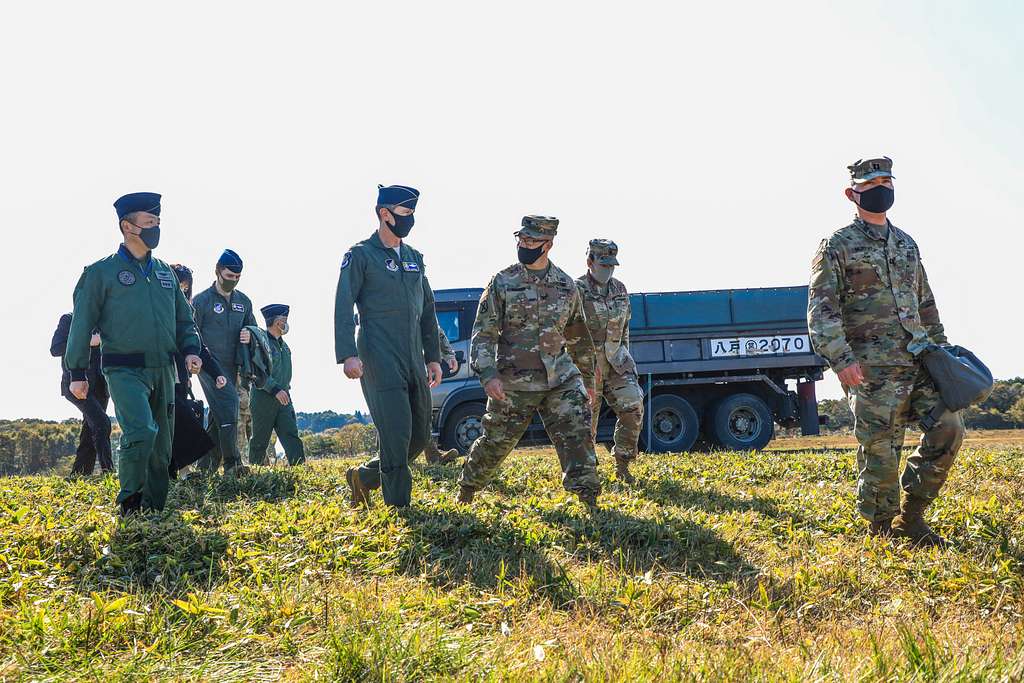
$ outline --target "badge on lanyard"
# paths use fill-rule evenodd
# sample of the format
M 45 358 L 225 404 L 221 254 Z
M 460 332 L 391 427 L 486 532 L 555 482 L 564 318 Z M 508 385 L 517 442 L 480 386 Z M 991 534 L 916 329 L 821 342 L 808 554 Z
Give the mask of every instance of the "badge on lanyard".
M 397 272 L 399 269 L 397 262 L 393 258 L 388 258 L 385 262 L 386 269 L 392 272 Z

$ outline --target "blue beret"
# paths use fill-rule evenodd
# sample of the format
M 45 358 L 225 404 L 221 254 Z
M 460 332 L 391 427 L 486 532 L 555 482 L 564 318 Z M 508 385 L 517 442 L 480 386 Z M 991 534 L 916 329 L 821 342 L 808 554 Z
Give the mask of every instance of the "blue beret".
M 217 265 L 219 267 L 224 267 L 234 273 L 239 274 L 242 272 L 243 267 L 243 263 L 239 255 L 231 249 L 225 249 L 224 251 L 218 260 Z
M 160 206 L 161 195 L 157 193 L 145 192 L 139 192 L 124 195 L 115 201 L 113 205 L 119 219 L 123 218 L 127 215 L 136 212 L 141 211 L 153 214 L 159 216 L 161 207 Z
M 267 324 L 271 324 L 274 319 L 281 316 L 288 316 L 290 309 L 289 305 L 279 304 L 272 304 L 262 307 L 260 310 L 265 319 Z
M 386 186 L 378 185 L 378 193 L 377 206 L 389 206 L 402 205 L 414 209 L 416 206 L 420 192 L 416 189 L 411 187 L 398 185 Z

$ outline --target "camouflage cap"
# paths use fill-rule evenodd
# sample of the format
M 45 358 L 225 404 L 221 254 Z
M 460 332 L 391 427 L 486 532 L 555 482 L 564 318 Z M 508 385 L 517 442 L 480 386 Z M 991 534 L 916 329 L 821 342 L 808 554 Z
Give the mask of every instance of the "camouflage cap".
M 608 266 L 619 265 L 619 261 L 616 259 L 618 248 L 615 242 L 607 239 L 592 239 L 589 244 L 588 256 L 594 259 L 595 263 Z
M 890 177 L 895 177 L 891 174 L 893 161 L 888 157 L 880 156 L 880 157 L 861 159 L 848 166 L 851 175 L 851 179 L 854 184 L 865 182 L 872 179 L 885 176 Z
M 514 234 L 521 236 L 537 239 L 552 239 L 557 233 L 557 228 L 559 223 L 559 219 L 554 217 L 535 215 L 529 215 L 523 217 L 521 224 L 521 229 Z

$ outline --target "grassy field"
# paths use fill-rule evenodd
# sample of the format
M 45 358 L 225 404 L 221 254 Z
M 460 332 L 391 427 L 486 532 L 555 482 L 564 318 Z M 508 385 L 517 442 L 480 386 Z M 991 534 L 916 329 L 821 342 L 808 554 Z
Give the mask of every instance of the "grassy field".
M 239 481 L 226 479 L 175 486 L 165 514 L 120 523 L 113 513 L 116 480 L 31 477 L 0 480 L 0 679 L 5 680 L 586 680 L 1021 680 L 1024 672 L 1024 455 L 1019 437 L 1000 441 L 969 441 L 931 518 L 955 543 L 954 549 L 916 551 L 897 542 L 865 539 L 866 524 L 853 512 L 853 452 L 836 444 L 779 442 L 777 452 L 644 456 L 635 469 L 640 481 L 632 487 L 616 483 L 606 457 L 604 510 L 593 517 L 561 489 L 555 455 L 548 449 L 516 451 L 492 487 L 468 509 L 453 505 L 456 468 L 416 466 L 414 505 L 408 512 L 348 510 L 343 461 L 320 462 L 292 470 L 266 469 Z

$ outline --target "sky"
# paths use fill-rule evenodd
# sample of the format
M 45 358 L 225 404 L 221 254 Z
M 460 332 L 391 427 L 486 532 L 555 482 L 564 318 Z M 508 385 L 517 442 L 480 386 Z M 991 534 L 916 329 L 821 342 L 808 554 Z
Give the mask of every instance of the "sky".
M 562 219 L 551 259 L 574 276 L 584 272 L 587 240 L 604 236 L 620 244 L 618 277 L 634 292 L 807 284 L 811 259 L 821 239 L 850 221 L 846 165 L 859 158 L 883 154 L 893 157 L 897 199 L 889 218 L 918 241 L 950 340 L 973 349 L 1001 377 L 1024 375 L 1020 346 L 1024 325 L 1017 313 L 1024 237 L 1024 89 L 1024 4 L 1010 2 L 524 2 L 509 3 L 50 2 L 12 4 L 0 26 L 3 104 L 0 108 L 0 286 L 8 299 L 0 418 L 78 416 L 74 407 L 59 395 L 60 363 L 48 354 L 50 336 L 84 266 L 115 251 L 120 239 L 111 203 L 127 191 L 163 193 L 161 259 L 189 264 L 197 273 L 197 291 L 212 282 L 216 257 L 229 246 L 246 261 L 240 287 L 256 304 L 289 303 L 294 366 L 293 399 L 299 411 L 364 409 L 358 382 L 346 380 L 334 359 L 333 306 L 339 263 L 348 247 L 373 232 L 377 183 L 415 185 L 422 193 L 409 243 L 423 252 L 434 288 L 481 286 L 516 258 L 512 234 L 524 214 L 550 214 Z M 842 395 L 830 372 L 818 397 Z

